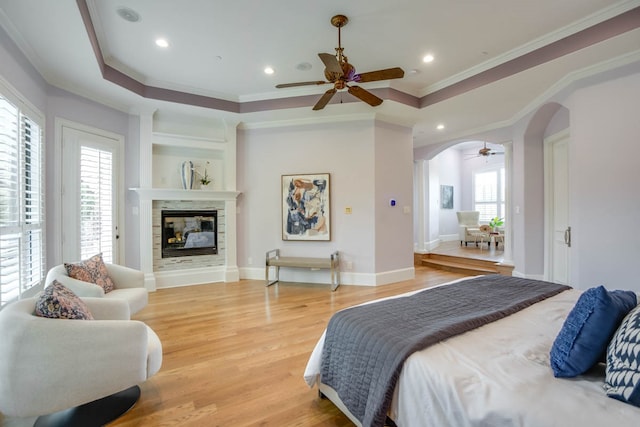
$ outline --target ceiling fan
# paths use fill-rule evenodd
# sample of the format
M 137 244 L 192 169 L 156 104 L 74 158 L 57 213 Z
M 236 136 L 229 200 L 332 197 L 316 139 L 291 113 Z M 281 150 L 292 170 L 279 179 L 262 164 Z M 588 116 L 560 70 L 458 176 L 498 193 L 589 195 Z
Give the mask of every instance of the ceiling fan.
M 327 81 L 314 81 L 280 84 L 276 85 L 276 88 L 284 88 L 309 85 L 319 85 L 331 83 L 335 86 L 326 91 L 314 106 L 312 110 L 320 110 L 324 108 L 339 89 L 340 90 L 347 88 L 347 92 L 372 106 L 380 105 L 383 101 L 372 93 L 358 86 L 350 85 L 346 83 L 361 83 L 400 78 L 404 77 L 404 71 L 398 67 L 357 74 L 354 66 L 348 62 L 348 58 L 344 55 L 341 43 L 341 28 L 348 23 L 348 18 L 343 15 L 336 15 L 331 18 L 331 24 L 338 28 L 338 44 L 335 55 L 327 53 L 318 53 L 319 56 L 325 66 L 324 74 Z
M 503 152 L 497 152 L 492 149 L 488 147 L 487 146 L 485 141 L 484 143 L 484 147 L 480 148 L 477 155 L 470 155 L 469 158 L 478 157 L 488 157 L 494 155 L 502 155 L 505 153 Z

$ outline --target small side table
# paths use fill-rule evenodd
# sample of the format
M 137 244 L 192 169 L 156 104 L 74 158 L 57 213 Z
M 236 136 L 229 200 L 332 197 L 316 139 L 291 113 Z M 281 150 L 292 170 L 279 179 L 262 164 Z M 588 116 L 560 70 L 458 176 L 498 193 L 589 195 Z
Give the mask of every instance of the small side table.
M 497 249 L 497 247 L 499 242 L 503 243 L 504 246 L 504 233 L 496 232 L 490 232 L 490 240 L 489 244 L 491 244 L 491 242 L 495 242 L 495 245 Z

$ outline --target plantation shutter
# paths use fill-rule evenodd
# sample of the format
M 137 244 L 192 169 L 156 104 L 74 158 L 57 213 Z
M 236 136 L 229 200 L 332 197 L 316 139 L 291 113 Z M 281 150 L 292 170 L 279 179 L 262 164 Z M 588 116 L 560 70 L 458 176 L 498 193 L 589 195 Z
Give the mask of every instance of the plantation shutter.
M 114 216 L 112 179 L 113 175 L 113 153 L 88 146 L 82 146 L 80 156 L 80 219 L 81 223 L 80 244 L 81 258 L 86 259 L 98 253 L 102 253 L 104 261 L 108 263 L 113 263 L 113 244 Z
M 0 306 L 18 298 L 26 290 L 39 284 L 44 276 L 45 251 L 44 232 L 44 207 L 42 143 L 41 127 L 27 116 L 21 113 L 20 109 L 5 98 L 0 95 Z

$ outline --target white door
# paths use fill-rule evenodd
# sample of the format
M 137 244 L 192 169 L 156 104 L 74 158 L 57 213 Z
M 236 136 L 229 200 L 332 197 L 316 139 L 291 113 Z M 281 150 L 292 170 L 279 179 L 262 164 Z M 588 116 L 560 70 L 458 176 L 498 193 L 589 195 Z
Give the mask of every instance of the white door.
M 566 131 L 562 133 L 551 137 L 546 141 L 545 149 L 548 153 L 547 158 L 547 177 L 549 181 L 546 198 L 548 205 L 548 225 L 547 229 L 548 237 L 548 261 L 547 276 L 550 281 L 563 284 L 569 284 L 569 254 L 571 234 L 569 219 L 569 179 L 568 175 L 569 155 L 569 135 Z
M 63 261 L 72 261 L 86 259 L 101 252 L 106 263 L 118 263 L 121 250 L 119 240 L 121 215 L 118 197 L 121 193 L 120 154 L 122 150 L 122 138 L 99 130 L 75 128 L 67 125 L 62 125 L 62 166 L 63 172 L 62 207 Z

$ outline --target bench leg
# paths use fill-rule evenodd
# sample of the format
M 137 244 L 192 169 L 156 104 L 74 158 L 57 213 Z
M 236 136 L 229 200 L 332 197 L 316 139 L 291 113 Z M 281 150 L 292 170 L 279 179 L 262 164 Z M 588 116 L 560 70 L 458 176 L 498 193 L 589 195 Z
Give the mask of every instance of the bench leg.
M 275 266 L 275 280 L 273 281 L 269 281 L 269 265 L 266 265 L 265 270 L 265 286 L 268 287 L 278 282 L 279 280 L 279 266 Z
M 332 287 L 331 290 L 334 291 L 339 287 L 340 283 L 340 272 L 339 268 L 337 269 L 332 266 L 331 269 L 331 283 Z

